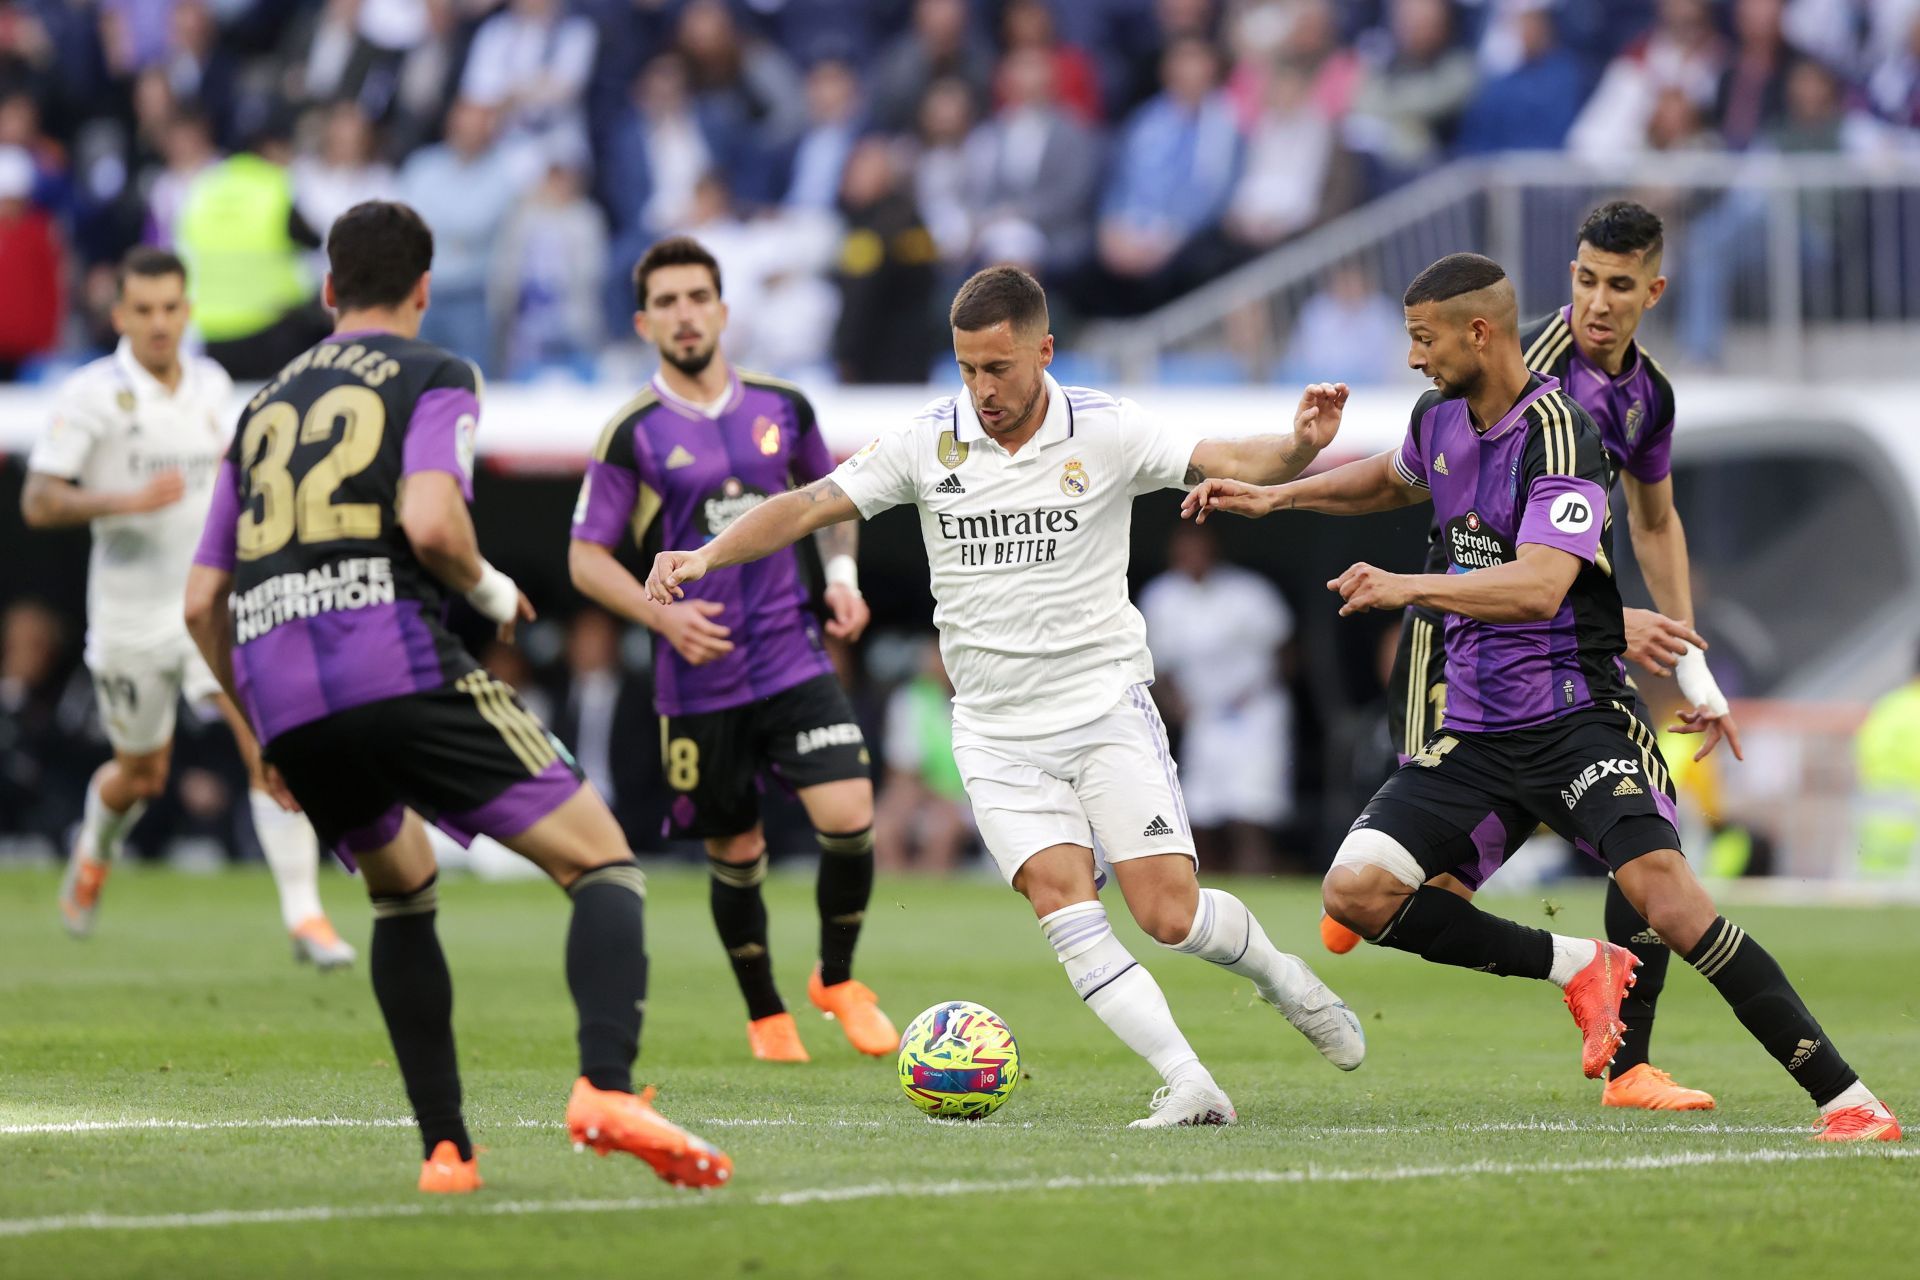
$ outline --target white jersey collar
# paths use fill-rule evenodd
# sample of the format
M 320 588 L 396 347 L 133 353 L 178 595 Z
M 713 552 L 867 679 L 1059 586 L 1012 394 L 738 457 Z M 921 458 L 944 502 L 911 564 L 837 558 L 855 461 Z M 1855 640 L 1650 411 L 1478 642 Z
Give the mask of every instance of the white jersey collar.
M 167 401 L 187 392 L 193 373 L 192 362 L 183 353 L 181 357 L 181 377 L 178 386 L 171 391 L 142 365 L 132 351 L 130 339 L 122 335 L 114 349 L 113 359 L 118 370 L 138 399 Z
M 716 401 L 706 404 L 697 403 L 680 396 L 670 390 L 661 376 L 656 373 L 652 380 L 652 386 L 663 401 L 691 417 L 716 420 L 736 408 L 743 394 L 743 387 L 736 370 L 729 368 L 727 388 Z

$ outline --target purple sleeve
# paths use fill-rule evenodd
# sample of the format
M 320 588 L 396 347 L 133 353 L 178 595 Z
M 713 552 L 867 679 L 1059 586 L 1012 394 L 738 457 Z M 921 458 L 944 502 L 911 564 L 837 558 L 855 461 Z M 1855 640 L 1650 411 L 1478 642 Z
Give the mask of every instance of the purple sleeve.
M 193 563 L 231 573 L 236 565 L 236 535 L 241 506 L 237 482 L 237 472 L 231 459 L 223 460 L 214 486 L 211 505 Z
M 1598 484 L 1578 476 L 1548 475 L 1535 479 L 1529 489 L 1527 505 L 1516 540 L 1516 545 L 1535 543 L 1559 549 L 1590 563 L 1596 558 L 1607 509 L 1606 493 Z
M 573 538 L 610 547 L 620 544 L 632 517 L 638 496 L 639 478 L 632 469 L 613 463 L 594 460 L 589 463 L 574 513 L 571 533 Z
M 440 388 L 432 389 L 419 396 L 407 428 L 403 452 L 403 476 L 425 471 L 443 471 L 457 478 L 464 498 L 472 502 L 473 438 L 478 423 L 479 405 L 475 394 L 467 388 Z
M 1643 435 L 1638 447 L 1634 449 L 1625 461 L 1624 469 L 1638 481 L 1648 484 L 1655 484 L 1667 478 L 1671 472 L 1671 449 L 1673 422 L 1671 417 L 1667 417 Z
M 832 473 L 836 464 L 811 412 L 806 415 L 797 439 L 790 466 L 790 473 L 797 487 L 810 484 Z

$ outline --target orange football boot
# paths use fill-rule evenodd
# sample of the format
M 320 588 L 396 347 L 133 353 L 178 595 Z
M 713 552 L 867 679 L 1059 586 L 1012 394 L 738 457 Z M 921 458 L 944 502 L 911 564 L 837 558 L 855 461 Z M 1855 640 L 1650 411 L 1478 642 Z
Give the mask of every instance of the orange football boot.
M 100 895 L 110 872 L 111 864 L 104 860 L 83 856 L 76 851 L 70 858 L 59 896 L 59 903 L 65 928 L 73 937 L 85 937 L 91 933 Z
M 1668 1073 L 1645 1062 L 1609 1079 L 1602 1096 L 1603 1106 L 1634 1108 L 1656 1111 L 1702 1111 L 1715 1109 L 1715 1099 L 1706 1092 L 1677 1084 Z
M 443 1140 L 435 1146 L 431 1157 L 423 1162 L 417 1188 L 423 1193 L 446 1194 L 464 1194 L 473 1192 L 484 1185 L 478 1174 L 477 1157 L 461 1160 L 455 1143 L 450 1140 Z
M 1822 1117 L 1820 1128 L 1812 1135 L 1815 1142 L 1854 1142 L 1877 1141 L 1896 1142 L 1902 1140 L 1902 1131 L 1896 1118 L 1882 1104 L 1879 1109 L 1864 1105 L 1841 1108 Z
M 1626 992 L 1636 980 L 1632 971 L 1640 962 L 1627 949 L 1596 938 L 1597 953 L 1594 959 L 1571 980 L 1565 990 L 1564 1000 L 1583 1036 L 1582 1069 L 1587 1078 L 1600 1078 L 1618 1049 L 1625 1029 L 1619 1015 L 1620 1006 Z
M 830 986 L 823 985 L 817 966 L 810 977 L 808 987 L 809 999 L 827 1018 L 838 1022 L 847 1038 L 858 1051 L 869 1056 L 886 1057 L 894 1054 L 900 1049 L 900 1036 L 893 1024 L 878 1007 L 876 995 L 861 982 L 850 980 Z
M 675 1186 L 706 1188 L 725 1184 L 731 1177 L 733 1163 L 723 1152 L 668 1121 L 650 1104 L 656 1092 L 650 1085 L 640 1094 L 598 1090 L 583 1076 L 576 1081 L 566 1111 L 566 1124 L 577 1151 L 590 1147 L 602 1156 L 621 1150 L 647 1163 L 660 1178 Z
M 785 1011 L 749 1022 L 747 1030 L 753 1058 L 765 1061 L 799 1063 L 810 1062 L 810 1057 L 800 1038 L 796 1023 L 791 1014 Z
M 1330 916 L 1322 914 L 1319 924 L 1320 937 L 1326 949 L 1335 954 L 1346 954 L 1355 948 L 1362 939 L 1359 935 Z

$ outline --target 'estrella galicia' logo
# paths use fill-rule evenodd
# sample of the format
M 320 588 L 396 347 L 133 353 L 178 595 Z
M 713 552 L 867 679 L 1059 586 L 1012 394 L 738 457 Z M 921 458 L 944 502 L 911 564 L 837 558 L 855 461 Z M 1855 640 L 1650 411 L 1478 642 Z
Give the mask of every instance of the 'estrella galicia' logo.
M 1489 567 L 1510 562 L 1516 557 L 1512 543 L 1498 533 L 1473 510 L 1463 515 L 1450 520 L 1445 527 L 1445 546 L 1451 562 L 1463 571 Z
M 742 515 L 766 501 L 769 495 L 765 490 L 746 485 L 735 477 L 728 477 L 717 491 L 711 492 L 703 499 L 696 513 L 696 525 L 708 540 L 716 537 Z

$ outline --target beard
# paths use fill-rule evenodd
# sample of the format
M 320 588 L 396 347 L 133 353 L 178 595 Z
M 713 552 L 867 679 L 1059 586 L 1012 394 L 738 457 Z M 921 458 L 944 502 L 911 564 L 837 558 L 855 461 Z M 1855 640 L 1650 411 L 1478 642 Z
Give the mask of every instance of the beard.
M 1007 423 L 991 434 L 1010 435 L 1019 431 L 1027 425 L 1032 417 L 1044 388 L 1044 382 L 1038 382 L 1033 392 L 1017 411 L 1009 413 Z M 975 404 L 976 414 L 979 406 Z
M 663 346 L 660 351 L 663 360 L 690 377 L 697 377 L 711 364 L 717 352 L 717 343 L 701 351 L 696 351 L 684 356 L 678 355 L 672 348 Z

